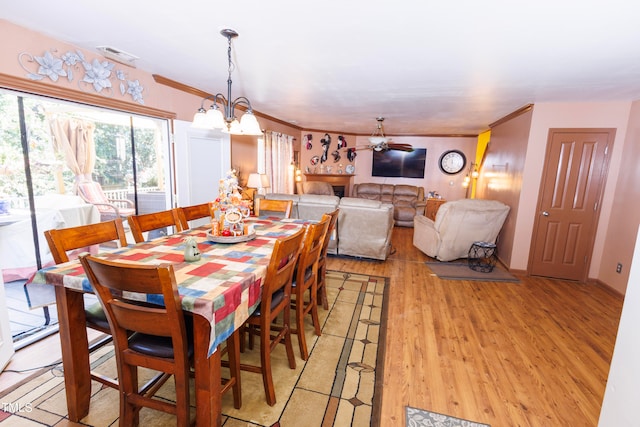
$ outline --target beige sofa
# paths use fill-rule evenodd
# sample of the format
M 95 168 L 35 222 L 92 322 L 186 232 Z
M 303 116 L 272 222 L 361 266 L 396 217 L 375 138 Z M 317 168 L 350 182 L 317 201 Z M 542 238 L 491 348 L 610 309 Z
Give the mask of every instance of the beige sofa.
M 338 221 L 335 233 L 330 242 L 328 252 L 335 255 L 335 254 L 385 260 L 391 252 L 391 238 L 394 224 L 393 213 L 393 205 L 376 201 L 345 197 L 341 199 L 337 196 L 306 194 L 285 194 L 272 193 L 258 196 L 273 199 L 293 200 L 292 218 L 319 220 L 323 214 L 339 209 Z
M 417 215 L 424 215 L 426 201 L 423 187 L 408 185 L 376 184 L 377 183 L 362 183 L 354 185 L 351 193 L 352 197 L 380 201 L 384 203 L 391 203 L 394 207 L 394 216 L 395 224 L 399 226 L 414 227 L 414 217 Z
M 326 182 L 318 181 L 304 181 L 296 183 L 296 190 L 298 194 L 305 194 L 328 195 L 335 195 L 333 187 L 330 183 Z
M 504 223 L 510 208 L 501 202 L 492 200 L 464 199 L 443 203 L 437 212 L 435 221 L 420 215 L 415 218 L 413 245 L 429 256 L 442 261 L 449 261 L 461 258 L 466 258 L 473 242 L 481 241 L 494 243 Z

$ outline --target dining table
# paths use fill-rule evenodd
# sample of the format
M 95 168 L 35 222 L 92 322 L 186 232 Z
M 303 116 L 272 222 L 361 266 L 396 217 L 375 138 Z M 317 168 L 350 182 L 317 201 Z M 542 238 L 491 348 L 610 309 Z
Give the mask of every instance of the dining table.
M 173 265 L 183 310 L 193 313 L 196 426 L 216 426 L 221 424 L 221 401 L 220 352 L 216 350 L 219 344 L 230 338 L 234 339 L 233 345 L 238 346 L 235 332 L 259 305 L 262 286 L 276 239 L 292 235 L 306 224 L 305 220 L 249 217 L 245 220 L 248 229 L 255 231 L 245 238 L 231 240 L 235 243 L 224 243 L 211 236 L 209 224 L 178 233 L 131 245 L 109 252 L 100 252 L 95 256 L 114 261 L 144 264 L 169 263 Z M 91 384 L 87 329 L 78 325 L 85 325 L 83 293 L 94 293 L 92 288 L 78 259 L 39 270 L 25 286 L 54 286 L 58 314 L 65 388 L 69 420 L 78 422 L 89 414 Z M 187 237 L 195 237 L 202 256 L 198 261 L 186 262 L 184 258 L 185 241 Z M 155 296 L 134 296 L 155 303 Z

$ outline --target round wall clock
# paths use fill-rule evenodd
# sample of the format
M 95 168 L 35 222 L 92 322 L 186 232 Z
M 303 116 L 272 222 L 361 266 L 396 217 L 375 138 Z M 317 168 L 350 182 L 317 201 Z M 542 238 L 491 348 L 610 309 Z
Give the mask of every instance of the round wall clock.
M 463 170 L 466 165 L 466 159 L 465 154 L 458 150 L 449 150 L 444 152 L 441 156 L 439 160 L 439 166 L 442 171 L 443 172 L 451 175 L 456 174 Z

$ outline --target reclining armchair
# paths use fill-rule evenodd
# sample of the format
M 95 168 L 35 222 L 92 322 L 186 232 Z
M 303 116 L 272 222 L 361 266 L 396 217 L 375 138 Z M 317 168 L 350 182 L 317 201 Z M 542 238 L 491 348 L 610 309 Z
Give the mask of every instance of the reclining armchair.
M 461 258 L 467 258 L 469 249 L 474 242 L 479 241 L 494 243 L 504 223 L 510 208 L 501 202 L 492 200 L 464 199 L 443 203 L 437 212 L 435 222 L 422 215 L 415 216 L 413 242 L 414 246 L 429 256 L 442 261 L 449 261 Z

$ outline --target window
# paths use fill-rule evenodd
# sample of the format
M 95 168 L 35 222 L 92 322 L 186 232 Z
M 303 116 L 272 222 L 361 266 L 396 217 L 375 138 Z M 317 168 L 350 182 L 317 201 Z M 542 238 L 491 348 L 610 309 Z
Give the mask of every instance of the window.
M 53 262 L 43 232 L 48 229 L 80 225 L 105 219 L 106 212 L 100 206 L 87 204 L 77 192 L 81 182 L 96 182 L 109 198 L 127 200 L 134 212 L 145 213 L 167 209 L 172 206 L 172 201 L 169 147 L 169 123 L 167 119 L 149 117 L 22 93 L 0 90 L 0 254 L 2 275 L 5 283 L 23 282 L 36 270 Z

